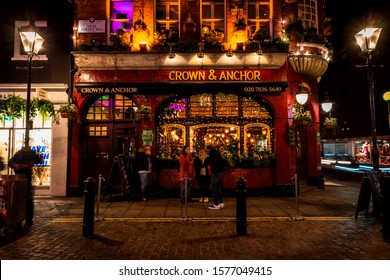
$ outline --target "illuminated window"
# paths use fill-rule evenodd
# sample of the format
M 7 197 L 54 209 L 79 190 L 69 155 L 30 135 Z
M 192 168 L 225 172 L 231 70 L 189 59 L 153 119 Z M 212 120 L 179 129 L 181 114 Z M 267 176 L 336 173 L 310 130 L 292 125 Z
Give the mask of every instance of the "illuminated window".
M 211 117 L 213 114 L 213 96 L 210 94 L 199 94 L 191 96 L 190 100 L 190 106 L 191 104 L 190 111 L 190 116 L 196 117 L 194 116 L 201 117 L 207 116 Z
M 221 0 L 216 0 L 214 1 L 203 1 L 202 4 L 202 12 L 201 10 L 202 19 L 201 24 L 202 22 L 202 33 L 203 35 L 205 29 L 207 30 L 220 32 L 224 33 L 225 29 L 225 1 Z
M 86 118 L 88 120 L 110 120 L 135 119 L 135 113 L 137 108 L 135 103 L 129 98 L 119 94 L 114 95 L 105 95 L 101 97 L 92 104 L 88 110 Z
M 178 152 L 185 144 L 190 145 L 192 151 L 196 152 L 210 145 L 225 148 L 237 155 L 241 153 L 260 153 L 272 151 L 272 125 L 273 123 L 272 112 L 266 102 L 248 97 L 244 97 L 233 94 L 218 93 L 214 94 L 210 93 L 194 94 L 190 97 L 174 99 L 162 106 L 158 114 L 157 135 L 157 143 L 158 157 L 162 159 L 176 159 L 179 153 Z
M 129 32 L 132 26 L 133 22 L 133 1 L 125 0 L 111 0 L 110 7 L 110 30 L 113 34 L 114 33 L 121 29 L 125 29 L 128 33 Z
M 97 125 L 92 125 L 88 127 L 88 136 L 95 136 L 97 137 L 102 136 L 100 137 L 108 136 L 108 130 L 107 126 Z
M 298 5 L 298 18 L 302 21 L 304 28 L 310 28 L 312 27 L 317 28 L 318 24 L 317 19 L 317 0 L 299 0 Z
M 179 5 L 177 0 L 172 1 L 164 0 L 157 0 L 156 3 L 156 29 L 159 33 L 160 32 L 167 30 L 172 30 L 178 32 L 179 28 Z
M 262 30 L 266 31 L 270 34 L 270 25 L 271 13 L 270 6 L 271 8 L 270 2 L 272 1 L 267 1 L 249 0 L 248 3 L 248 24 L 250 27 L 252 32 Z

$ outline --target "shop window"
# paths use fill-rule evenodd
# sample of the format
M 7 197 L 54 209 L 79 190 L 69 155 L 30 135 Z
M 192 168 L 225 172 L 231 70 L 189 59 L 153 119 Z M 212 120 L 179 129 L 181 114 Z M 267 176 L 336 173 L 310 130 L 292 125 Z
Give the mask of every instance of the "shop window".
M 161 159 L 167 159 L 176 160 L 183 145 L 188 144 L 194 153 L 209 146 L 220 148 L 230 155 L 233 161 L 240 161 L 240 156 L 267 153 L 271 153 L 272 149 L 272 127 L 273 121 L 270 109 L 264 101 L 232 94 L 216 93 L 217 94 L 206 93 L 201 94 L 196 94 L 186 98 L 181 98 L 175 99 L 165 105 L 160 110 L 157 129 L 157 143 L 158 157 Z
M 193 117 L 211 117 L 213 114 L 213 105 L 212 107 L 213 101 L 213 96 L 210 94 L 196 94 L 198 95 L 191 96 L 190 101 L 191 106 L 190 109 L 190 116 Z
M 133 1 L 123 0 L 111 0 L 110 3 L 110 31 L 113 33 L 117 32 L 118 30 L 123 29 L 129 32 L 133 24 Z
M 272 17 L 270 8 L 271 6 L 271 1 L 267 1 L 249 0 L 248 3 L 248 25 L 250 28 L 252 32 L 261 31 L 259 30 L 264 31 L 268 33 L 269 34 L 271 34 L 270 25 L 270 21 Z
M 169 159 L 176 160 L 179 156 L 182 148 L 185 144 L 186 134 L 186 128 L 184 125 L 176 124 L 167 124 L 159 127 L 159 135 L 158 144 L 159 148 L 158 153 L 160 158 L 165 159 Z
M 250 124 L 245 126 L 244 131 L 244 136 L 245 150 L 249 153 L 259 153 L 267 151 L 269 146 L 269 138 L 270 140 L 269 133 L 270 133 L 269 126 L 262 124 Z
M 271 119 L 268 109 L 251 99 L 249 98 L 243 98 L 243 100 L 242 113 L 244 118 L 253 118 L 260 119 L 264 120 Z
M 202 22 L 201 21 L 202 27 L 202 36 L 206 32 L 213 31 L 220 32 L 224 33 L 225 29 L 225 1 L 221 0 L 217 0 L 213 1 L 203 1 L 201 6 Z
M 175 1 L 157 0 L 156 3 L 156 29 L 158 32 L 162 32 L 166 30 L 172 30 L 178 32 L 179 30 L 179 5 L 177 0 Z
M 191 126 L 190 132 L 191 148 L 195 153 L 202 149 L 204 149 L 208 146 L 211 146 L 219 148 L 223 147 L 225 149 L 230 151 L 234 150 L 238 153 L 240 147 L 239 143 L 240 135 L 240 130 L 239 126 L 231 124 L 216 124 L 203 124 Z
M 238 117 L 238 108 L 239 110 L 238 96 L 233 94 L 228 94 L 226 95 L 222 93 L 218 93 L 216 96 L 215 113 L 216 116 L 221 117 Z

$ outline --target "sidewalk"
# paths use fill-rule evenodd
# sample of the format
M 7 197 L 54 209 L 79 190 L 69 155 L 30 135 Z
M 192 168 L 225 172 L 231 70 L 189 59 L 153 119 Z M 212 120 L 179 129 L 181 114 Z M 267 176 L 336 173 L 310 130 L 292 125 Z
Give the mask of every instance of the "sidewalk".
M 125 201 L 99 203 L 99 217 L 94 226 L 94 235 L 88 238 L 82 236 L 83 208 L 83 198 L 70 198 L 36 197 L 35 202 L 36 207 L 34 225 L 29 228 L 24 227 L 22 235 L 0 247 L 1 259 L 63 259 L 77 259 L 146 260 L 159 259 L 174 260 L 253 259 L 274 260 L 278 259 L 317 260 L 333 259 L 370 260 L 390 259 L 390 243 L 383 242 L 380 219 L 359 212 L 358 219 L 354 217 L 360 186 L 359 178 L 348 181 L 326 177 L 324 190 L 313 187 L 302 187 L 297 201 L 295 197 L 269 197 L 259 196 L 247 198 L 247 234 L 240 237 L 237 233 L 235 198 L 230 196 L 225 199 L 225 208 L 220 210 L 210 210 L 200 202 L 188 203 L 187 213 L 178 198 L 151 199 L 147 201 L 129 203 Z

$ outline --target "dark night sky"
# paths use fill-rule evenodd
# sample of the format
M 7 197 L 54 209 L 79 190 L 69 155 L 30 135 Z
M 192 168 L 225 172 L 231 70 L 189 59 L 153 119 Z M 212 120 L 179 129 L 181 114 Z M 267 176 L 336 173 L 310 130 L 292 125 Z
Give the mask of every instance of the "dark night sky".
M 319 85 L 320 99 L 327 90 L 329 97 L 335 101 L 332 115 L 338 118 L 340 127 L 350 127 L 349 133 L 340 133 L 338 137 L 371 136 L 370 113 L 366 68 L 357 68 L 356 65 L 360 63 L 360 49 L 356 43 L 354 35 L 365 27 L 381 27 L 382 31 L 377 46 L 378 53 L 374 58 L 374 63 L 383 67 L 377 68 L 374 72 L 376 114 L 378 135 L 390 135 L 389 130 L 387 104 L 382 100 L 383 93 L 390 90 L 390 52 L 389 48 L 390 30 L 390 0 L 355 1 L 347 0 L 326 0 L 326 16 L 333 18 L 333 28 L 334 34 L 332 40 L 334 47 L 334 55 L 327 71 L 323 76 Z

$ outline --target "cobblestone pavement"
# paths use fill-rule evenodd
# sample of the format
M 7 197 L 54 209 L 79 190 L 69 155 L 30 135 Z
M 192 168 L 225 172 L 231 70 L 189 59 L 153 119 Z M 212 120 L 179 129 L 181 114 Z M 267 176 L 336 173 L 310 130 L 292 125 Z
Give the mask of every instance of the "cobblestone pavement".
M 139 220 L 107 220 L 95 223 L 93 238 L 82 237 L 82 227 L 80 221 L 64 220 L 41 220 L 33 225 L 29 230 L 25 229 L 22 237 L 1 247 L 0 251 L 1 259 L 32 259 L 51 260 L 86 259 L 90 260 L 109 259 L 113 260 L 136 259 L 140 260 L 155 259 L 165 259 L 169 260 L 178 259 L 202 260 L 221 259 L 263 259 L 272 260 L 283 259 L 316 260 L 334 259 L 339 260 L 371 260 L 390 259 L 390 244 L 383 241 L 380 231 L 381 225 L 373 218 L 356 219 L 352 218 L 316 218 L 300 220 L 275 219 L 267 219 L 249 220 L 247 229 L 248 233 L 244 236 L 237 236 L 235 222 L 227 220 L 223 221 L 195 220 L 189 221 L 149 221 L 143 218 Z
M 84 259 L 92 260 L 107 259 L 115 260 L 136 259 L 140 260 L 155 259 L 175 260 L 252 259 L 274 260 L 281 259 L 308 260 L 390 260 L 390 244 L 384 241 L 381 232 L 382 225 L 379 218 L 361 213 L 355 218 L 355 210 L 359 189 L 359 180 L 354 181 L 327 178 L 325 189 L 303 188 L 298 201 L 293 197 L 247 197 L 247 235 L 238 236 L 235 215 L 236 208 L 234 198 L 226 198 L 224 210 L 208 210 L 206 205 L 198 203 L 190 203 L 183 218 L 183 209 L 178 199 L 151 199 L 150 201 L 129 203 L 125 201 L 101 203 L 101 219 L 95 222 L 93 237 L 83 237 L 83 198 L 35 198 L 36 216 L 32 227 L 23 227 L 19 234 L 11 234 L 9 239 L 0 245 L 0 255 L 2 260 L 32 259 L 49 260 L 56 259 L 61 260 Z

